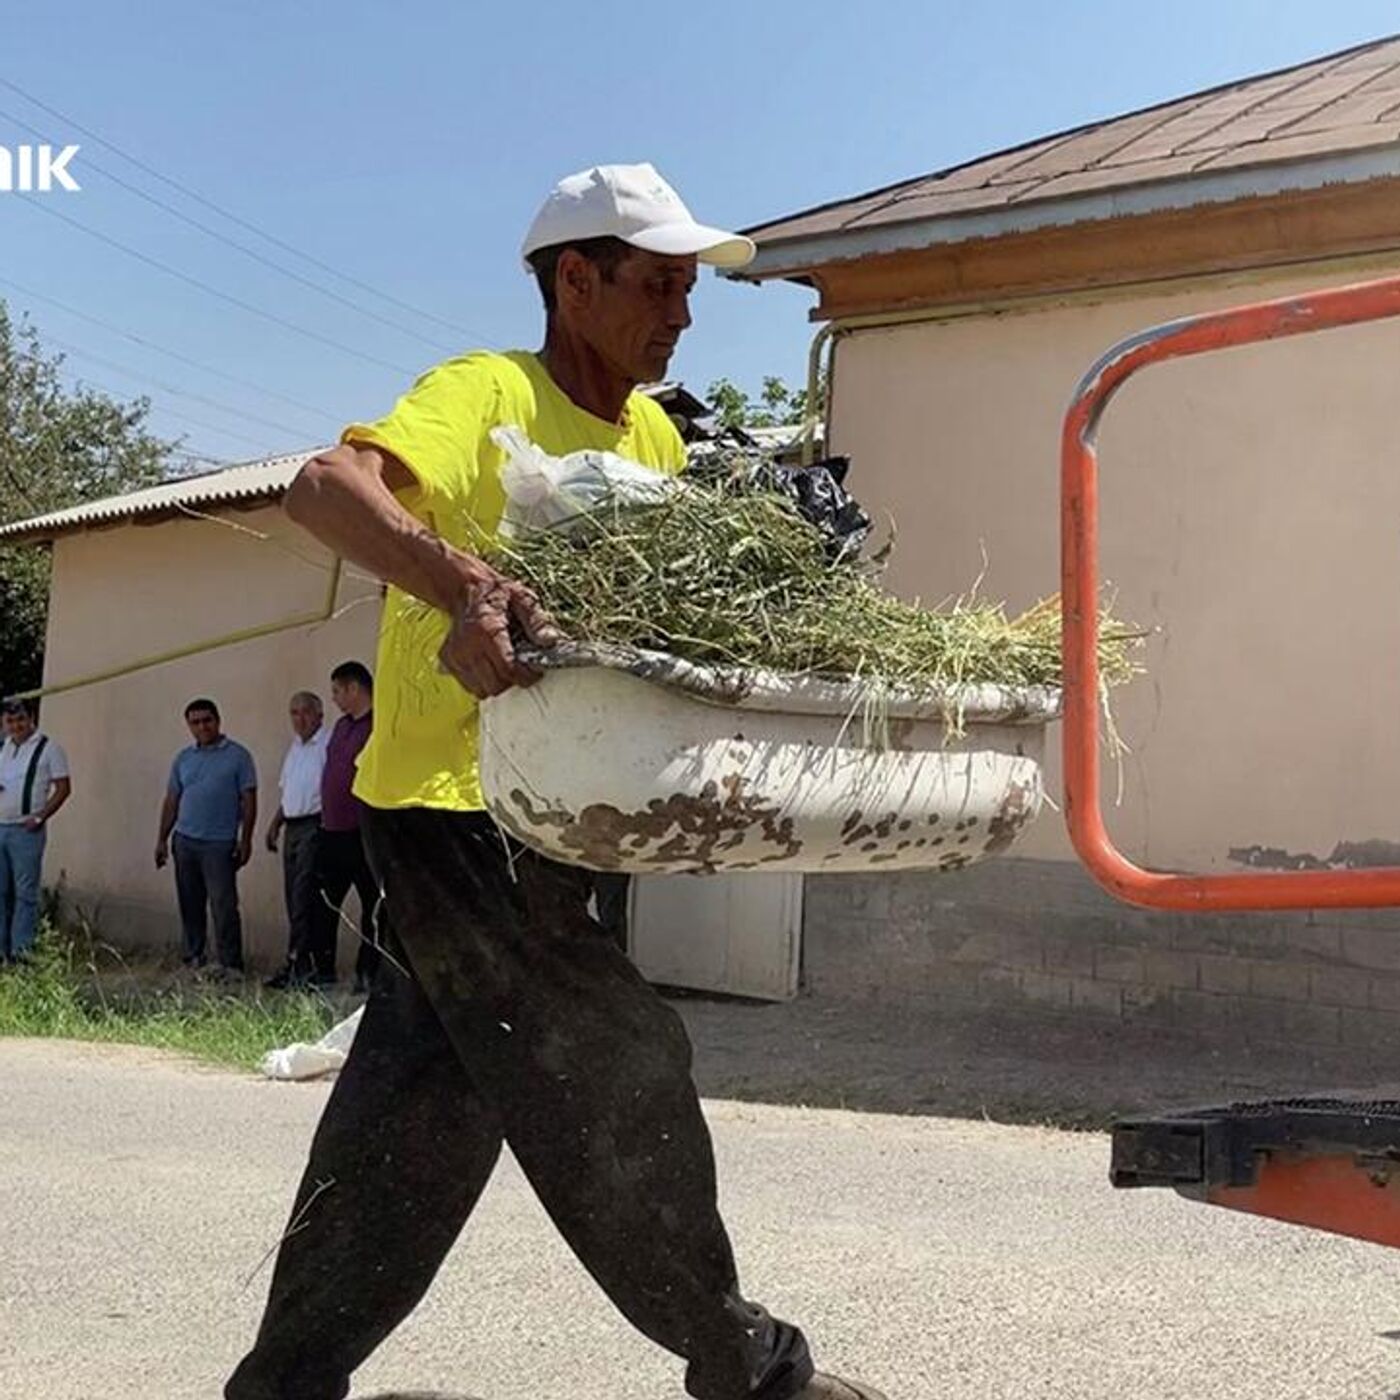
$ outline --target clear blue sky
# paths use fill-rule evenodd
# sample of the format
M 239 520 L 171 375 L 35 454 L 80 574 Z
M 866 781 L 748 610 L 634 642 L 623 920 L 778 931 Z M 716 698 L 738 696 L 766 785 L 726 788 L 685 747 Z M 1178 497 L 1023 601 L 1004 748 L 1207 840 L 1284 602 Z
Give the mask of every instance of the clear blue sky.
M 155 427 L 221 459 L 325 441 L 343 421 L 384 411 L 412 374 L 453 349 L 538 343 L 538 300 L 516 257 L 520 235 L 545 191 L 560 175 L 596 162 L 652 159 L 705 221 L 742 226 L 946 166 L 1049 133 L 1379 37 L 1400 27 L 1395 5 L 1363 0 L 1177 0 L 1172 5 L 948 4 L 933 0 L 758 1 L 659 7 L 594 0 L 579 6 L 417 0 L 413 5 L 320 0 L 227 5 L 87 0 L 24 9 L 6 21 L 0 76 L 149 165 L 322 262 L 462 328 L 448 331 L 334 278 L 193 203 L 5 87 L 0 87 L 0 145 L 36 140 L 15 118 L 59 142 L 78 141 L 78 196 L 0 194 L 0 276 L 256 386 L 248 389 L 151 351 L 0 283 L 13 308 L 29 310 L 44 334 L 102 360 L 72 356 L 74 374 L 125 394 L 150 393 Z M 696 321 L 671 369 L 698 391 L 723 374 L 754 390 L 764 374 L 803 375 L 811 294 L 785 285 L 748 288 L 704 277 L 696 298 Z M 97 165 L 440 346 L 366 318 L 189 227 L 104 178 Z M 222 292 L 383 363 L 369 363 L 213 298 L 25 204 L 50 208 Z

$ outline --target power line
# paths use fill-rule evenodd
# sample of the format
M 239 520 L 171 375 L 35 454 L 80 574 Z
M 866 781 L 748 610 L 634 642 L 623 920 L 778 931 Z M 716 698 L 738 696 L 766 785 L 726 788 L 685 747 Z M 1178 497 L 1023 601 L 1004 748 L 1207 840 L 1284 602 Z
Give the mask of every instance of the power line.
M 8 79 L 0 76 L 0 84 L 147 174 L 215 213 L 287 252 L 359 289 L 411 313 L 461 335 L 470 336 L 470 332 L 457 324 L 415 306 L 337 269 L 226 209 L 187 186 L 155 169 L 26 91 Z
M 8 456 L 0 455 L 0 473 L 9 482 L 12 492 L 35 517 L 50 513 L 38 505 L 30 494 L 23 480 L 16 474 L 15 465 Z M 217 470 L 234 464 L 229 461 L 209 455 L 178 448 L 169 448 L 166 455 L 184 459 L 186 464 L 183 475 L 192 476 L 202 474 L 189 469 L 190 464 L 212 464 Z M 179 479 L 180 473 L 167 472 L 164 480 Z
M 175 418 L 212 432 L 248 443 L 256 448 L 261 456 L 273 456 L 278 454 L 268 448 L 267 442 L 171 408 L 164 404 L 151 404 L 152 410 L 169 417 Z M 118 402 L 130 402 L 129 398 L 120 390 L 84 375 L 74 375 L 75 381 L 98 391 Z
M 254 422 L 299 439 L 304 430 L 277 422 L 226 403 L 170 384 L 154 376 L 133 369 L 51 335 L 45 335 L 46 340 L 69 354 L 85 359 L 133 379 L 147 382 L 164 393 L 171 394 L 229 414 L 246 422 Z
M 284 266 L 185 213 L 89 159 L 86 163 L 87 167 L 143 200 L 212 238 L 240 252 L 259 263 L 382 325 L 421 341 L 437 350 L 454 351 L 459 347 L 434 340 L 409 327 L 369 309 L 312 279 Z M 52 140 L 47 134 L 22 119 L 0 109 L 0 116 L 44 141 Z
M 115 324 L 91 315 L 57 299 L 0 276 L 0 286 L 8 287 L 21 295 L 54 307 L 66 313 L 126 339 L 138 345 L 212 376 L 224 379 L 237 386 L 276 399 L 318 418 L 336 419 L 338 415 L 330 410 L 312 405 L 264 385 L 249 381 L 170 349 Z
M 259 458 L 278 456 L 278 451 L 270 448 L 264 440 L 257 439 L 162 404 L 152 404 L 152 411 L 181 421 L 198 428 L 249 444 L 256 450 Z M 121 398 L 120 393 L 111 387 L 85 377 L 79 380 L 114 398 Z
M 209 375 L 224 379 L 233 384 L 273 398 L 320 418 L 336 419 L 338 415 L 329 410 L 311 405 L 269 387 L 248 381 L 158 344 L 121 327 L 78 309 L 46 294 L 37 292 L 0 275 L 0 286 L 6 286 L 27 297 L 54 307 L 66 313 L 133 342 Z
M 234 465 L 232 459 L 221 458 L 200 450 L 190 449 L 170 449 L 167 455 L 183 459 L 187 465 L 207 464 L 217 469 L 221 469 Z
M 198 451 L 179 449 L 172 449 L 167 453 L 168 459 L 163 475 L 163 481 L 180 480 L 208 474 L 212 471 L 221 471 L 236 464 L 233 460 Z
M 82 223 L 61 212 L 50 203 L 40 202 L 31 194 L 17 201 L 48 216 L 55 218 L 95 239 L 119 250 L 143 263 L 240 309 L 330 348 L 401 375 L 416 377 L 416 371 L 381 359 L 304 327 L 229 294 Z

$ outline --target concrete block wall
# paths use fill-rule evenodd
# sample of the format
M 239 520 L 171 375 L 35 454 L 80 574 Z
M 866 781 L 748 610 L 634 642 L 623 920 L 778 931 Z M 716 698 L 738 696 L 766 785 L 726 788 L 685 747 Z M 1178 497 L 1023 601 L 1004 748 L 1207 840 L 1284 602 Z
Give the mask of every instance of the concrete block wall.
M 966 1003 L 1024 1007 L 1033 1013 L 1159 1026 L 1221 1043 L 1287 1044 L 1375 1051 L 1400 1046 L 1400 909 L 1240 915 L 1164 914 L 1130 908 L 1103 894 L 1075 863 L 1015 858 L 952 873 L 809 877 L 806 882 L 803 946 L 804 985 L 820 995 L 896 1001 L 935 997 Z

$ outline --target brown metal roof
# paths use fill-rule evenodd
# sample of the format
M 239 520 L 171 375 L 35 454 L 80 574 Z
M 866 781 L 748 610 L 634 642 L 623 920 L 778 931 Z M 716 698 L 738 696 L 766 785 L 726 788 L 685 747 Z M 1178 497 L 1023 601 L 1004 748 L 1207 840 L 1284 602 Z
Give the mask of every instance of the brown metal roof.
M 869 241 L 841 237 L 956 216 L 1010 214 L 1026 206 L 1190 178 L 1207 199 L 1206 187 L 1227 191 L 1229 182 L 1203 180 L 1207 175 L 1400 146 L 1400 35 L 1280 71 L 1247 79 L 1144 110 L 1048 137 L 1023 146 L 746 230 L 761 249 L 752 271 L 760 276 L 779 270 L 778 245 Z M 995 231 L 985 218 L 978 220 L 974 235 Z M 1099 199 L 1097 209 L 1126 213 Z M 857 256 L 863 249 L 853 248 L 835 256 Z

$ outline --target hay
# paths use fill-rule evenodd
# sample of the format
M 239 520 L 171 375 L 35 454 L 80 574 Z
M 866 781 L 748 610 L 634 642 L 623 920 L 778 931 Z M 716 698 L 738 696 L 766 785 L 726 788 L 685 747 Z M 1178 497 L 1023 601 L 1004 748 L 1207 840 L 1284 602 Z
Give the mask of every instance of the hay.
M 628 504 L 615 500 L 570 521 L 565 529 L 530 532 L 493 548 L 490 562 L 533 588 L 567 635 L 579 640 L 615 643 L 666 651 L 691 661 L 862 680 L 877 688 L 936 693 L 970 683 L 1059 686 L 1062 680 L 1059 599 L 1049 598 L 1017 617 L 973 591 L 931 610 L 900 600 L 878 586 L 878 566 L 859 561 L 829 562 L 826 537 L 780 498 L 721 483 L 685 485 L 660 503 Z M 1140 670 L 1131 654 L 1143 635 L 1103 615 L 1098 656 L 1104 686 L 1122 685 Z

